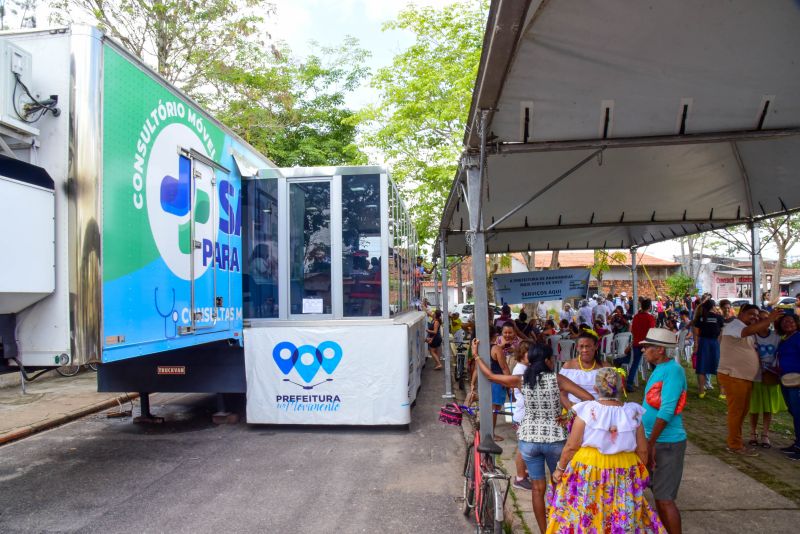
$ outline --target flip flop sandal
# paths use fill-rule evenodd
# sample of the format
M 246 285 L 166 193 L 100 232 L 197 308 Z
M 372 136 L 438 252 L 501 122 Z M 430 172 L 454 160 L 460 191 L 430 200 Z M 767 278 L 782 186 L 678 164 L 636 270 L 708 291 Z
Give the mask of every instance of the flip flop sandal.
M 770 441 L 768 437 L 764 436 L 762 439 L 761 444 L 760 444 L 762 448 L 769 449 L 772 447 Z
M 749 440 L 748 445 L 753 446 L 758 446 L 759 444 L 758 440 L 756 436 L 754 436 Z

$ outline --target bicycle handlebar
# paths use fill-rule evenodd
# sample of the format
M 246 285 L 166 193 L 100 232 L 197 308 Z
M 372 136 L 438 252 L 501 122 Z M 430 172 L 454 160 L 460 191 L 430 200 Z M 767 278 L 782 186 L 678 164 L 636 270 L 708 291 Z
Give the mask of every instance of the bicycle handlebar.
M 478 407 L 473 408 L 465 405 L 458 405 L 462 412 L 465 412 L 473 416 L 477 415 L 479 410 Z M 500 410 L 493 410 L 493 414 L 512 416 L 512 412 Z

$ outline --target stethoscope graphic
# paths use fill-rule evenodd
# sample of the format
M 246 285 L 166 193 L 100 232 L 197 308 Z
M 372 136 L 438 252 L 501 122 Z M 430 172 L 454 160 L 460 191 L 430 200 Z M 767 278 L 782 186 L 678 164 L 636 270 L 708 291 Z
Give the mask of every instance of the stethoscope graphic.
M 312 390 L 317 386 L 324 383 L 333 381 L 334 379 L 333 378 L 329 378 L 312 385 L 306 385 L 295 382 L 289 379 L 284 378 L 283 380 L 284 382 L 288 382 L 296 385 L 299 386 L 305 390 Z
M 156 287 L 154 293 L 155 307 L 159 316 L 161 316 L 164 320 L 164 335 L 166 339 L 171 339 L 177 337 L 177 330 L 178 314 L 175 310 L 176 294 L 174 288 L 171 288 L 172 296 L 172 302 L 170 311 L 164 314 L 160 311 L 158 303 L 158 287 Z M 168 331 L 168 319 L 172 316 L 172 334 L 170 335 Z

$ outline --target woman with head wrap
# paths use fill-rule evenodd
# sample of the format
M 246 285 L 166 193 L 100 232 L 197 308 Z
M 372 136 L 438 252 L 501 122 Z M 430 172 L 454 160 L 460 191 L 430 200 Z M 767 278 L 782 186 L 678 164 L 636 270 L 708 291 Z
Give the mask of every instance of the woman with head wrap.
M 643 408 L 635 403 L 623 403 L 620 399 L 623 389 L 623 378 L 612 368 L 602 368 L 596 373 L 595 388 L 599 395 L 597 399 L 578 403 L 573 406 L 576 417 L 556 468 L 552 474 L 554 488 L 549 499 L 550 509 L 547 533 L 570 532 L 615 532 L 664 533 L 664 527 L 646 500 L 644 493 L 648 483 L 647 458 L 647 441 L 641 424 Z

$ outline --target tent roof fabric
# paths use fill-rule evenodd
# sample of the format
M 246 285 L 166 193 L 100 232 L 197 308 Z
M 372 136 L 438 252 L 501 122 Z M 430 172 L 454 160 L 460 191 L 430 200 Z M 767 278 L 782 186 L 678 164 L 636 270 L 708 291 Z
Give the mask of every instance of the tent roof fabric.
M 796 50 L 800 50 L 800 1 L 781 0 L 759 3 L 743 0 L 632 2 L 624 0 L 492 1 L 465 141 L 467 150 L 442 217 L 449 254 L 465 254 L 469 220 L 464 192 L 467 158 L 480 150 L 479 118 L 483 111 L 487 117 L 486 191 L 482 211 L 489 253 L 555 249 L 630 248 L 800 209 L 800 188 L 795 186 L 800 175 L 800 77 Z

